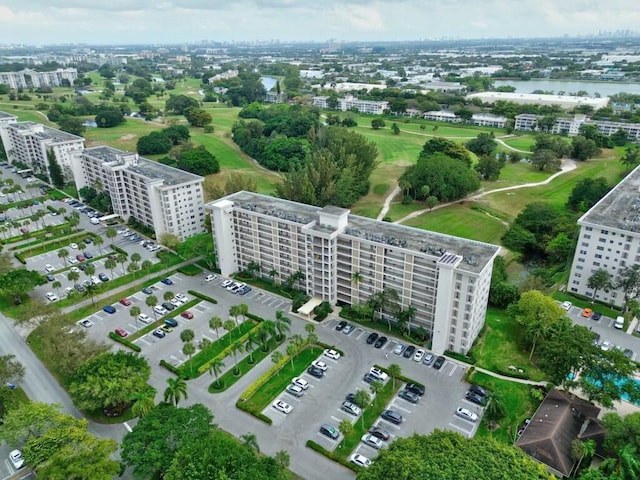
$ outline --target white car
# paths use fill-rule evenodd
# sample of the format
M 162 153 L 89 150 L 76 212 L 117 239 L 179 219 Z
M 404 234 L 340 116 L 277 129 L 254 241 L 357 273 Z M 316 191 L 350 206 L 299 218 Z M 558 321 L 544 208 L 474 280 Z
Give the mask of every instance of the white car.
M 52 292 L 47 292 L 45 296 L 46 296 L 47 300 L 53 302 L 58 300 L 58 296 L 56 295 Z
M 273 404 L 273 408 L 285 414 L 289 414 L 292 411 L 293 407 L 285 402 L 280 400 L 276 400 Z
M 75 267 L 71 267 L 70 270 L 71 272 L 78 273 L 80 272 L 79 268 L 74 266 Z
M 312 361 L 312 365 L 317 368 L 323 371 L 326 371 L 328 367 L 326 363 L 318 360 L 317 360 L 313 362 Z
M 205 279 L 206 282 L 210 282 L 216 279 L 216 276 L 212 274 L 210 274 L 206 276 Z
M 398 343 L 395 348 L 394 347 L 393 353 L 397 355 L 401 355 L 405 349 L 406 348 L 404 344 L 400 343 Z
M 150 324 L 151 322 L 151 320 L 149 316 L 143 313 L 142 313 L 138 316 L 138 320 L 145 324 Z
M 95 276 L 91 276 L 91 281 L 94 285 L 98 285 L 102 283 L 102 282 L 98 277 L 94 275 Z
M 467 409 L 462 407 L 458 407 L 456 410 L 456 415 L 464 419 L 468 420 L 472 422 L 476 422 L 478 419 L 478 415 L 475 413 Z
M 75 264 L 79 262 L 78 261 L 75 257 L 71 256 L 66 260 L 71 264 Z
M 156 313 L 160 315 L 164 315 L 168 313 L 166 309 L 164 307 L 157 305 L 153 308 Z
M 18 470 L 24 467 L 24 458 L 22 457 L 22 453 L 21 451 L 16 449 L 10 452 L 9 457 L 14 469 Z
M 350 461 L 356 465 L 364 468 L 368 468 L 371 465 L 372 461 L 368 458 L 362 455 L 356 453 L 351 456 Z
M 600 345 L 600 348 L 604 351 L 608 351 L 612 349 L 613 348 L 613 344 L 609 341 L 608 340 L 604 340 Z
M 74 288 L 70 287 L 66 287 L 65 290 L 66 295 L 69 295 L 70 292 L 74 291 Z
M 380 381 L 384 382 L 388 379 L 388 375 L 384 372 L 376 367 L 372 367 L 369 373 Z
M 220 286 L 224 288 L 227 288 L 228 286 L 233 284 L 233 281 L 231 280 L 223 280 L 225 281 L 221 282 Z
M 424 357 L 426 352 L 424 350 L 420 349 L 417 349 L 415 353 L 413 359 L 416 362 L 420 362 L 422 361 Z
M 305 380 L 299 377 L 295 377 L 292 381 L 293 384 L 298 386 L 304 390 L 308 389 L 309 385 L 309 383 Z
M 85 319 L 80 321 L 77 323 L 85 328 L 89 328 L 93 326 L 94 324 L 89 319 Z
M 182 302 L 182 303 L 186 303 L 188 301 L 188 297 L 185 295 L 181 293 L 179 293 L 175 295 L 175 299 L 176 298 Z
M 338 360 L 340 357 L 341 356 L 340 353 L 334 350 L 330 349 L 325 349 L 323 354 L 327 357 L 334 360 Z
M 379 449 L 382 448 L 383 444 L 382 440 L 379 438 L 369 433 L 366 433 L 361 439 L 361 440 L 364 444 L 369 446 L 375 449 Z
M 69 246 L 69 248 L 74 249 L 78 249 L 78 245 L 75 243 L 71 243 Z
M 46 264 L 45 267 L 44 266 L 46 272 L 50 273 L 54 271 L 55 270 L 53 266 L 50 264 Z
M 570 310 L 572 306 L 572 302 L 568 301 L 564 301 L 561 305 L 561 309 L 562 308 L 567 311 L 569 311 Z
M 286 389 L 286 392 L 297 397 L 301 397 L 304 393 L 304 390 L 299 385 L 291 383 Z
M 170 300 L 170 303 L 176 307 L 178 307 L 182 305 L 182 301 L 179 298 L 175 297 L 174 298 Z

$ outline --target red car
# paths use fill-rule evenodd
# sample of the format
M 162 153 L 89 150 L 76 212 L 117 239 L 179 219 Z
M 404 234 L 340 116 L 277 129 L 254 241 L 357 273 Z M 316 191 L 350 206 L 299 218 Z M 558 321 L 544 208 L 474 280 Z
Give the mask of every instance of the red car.
M 115 332 L 118 336 L 123 337 L 123 338 L 128 336 L 128 332 L 122 328 L 117 328 L 116 327 Z
M 87 259 L 82 255 L 77 255 L 76 258 L 78 261 L 83 262 Z
M 119 300 L 119 303 L 123 305 L 124 306 L 129 306 L 131 305 L 131 301 L 127 298 L 123 298 Z
M 195 316 L 189 311 L 185 311 L 181 313 L 181 316 L 187 319 L 191 319 Z

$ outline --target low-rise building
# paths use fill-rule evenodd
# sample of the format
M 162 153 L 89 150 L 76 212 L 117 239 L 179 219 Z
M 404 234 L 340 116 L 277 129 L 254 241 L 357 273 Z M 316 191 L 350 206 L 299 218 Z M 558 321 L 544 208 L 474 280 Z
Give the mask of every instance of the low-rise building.
M 74 164 L 74 173 L 77 189 L 87 186 L 109 192 L 114 213 L 127 221 L 131 216 L 154 231 L 158 240 L 166 233 L 172 234 L 182 240 L 205 231 L 204 222 L 204 210 L 203 177 L 150 160 L 140 157 L 136 154 L 119 150 L 105 146 L 86 148 L 77 154 Z
M 629 141 L 634 142 L 640 142 L 640 124 L 636 123 L 629 123 L 589 119 L 586 115 L 575 115 L 572 117 L 558 117 L 549 132 L 555 134 L 560 134 L 570 136 L 575 136 L 580 134 L 580 130 L 583 125 L 595 125 L 602 134 L 606 136 L 610 136 L 620 130 L 625 132 Z M 532 114 L 520 114 L 515 117 L 514 129 L 524 131 L 536 131 L 540 130 L 538 122 L 543 116 Z
M 355 108 L 358 112 L 362 113 L 380 115 L 389 108 L 389 103 L 385 101 L 378 101 L 360 100 L 356 97 L 348 94 L 345 98 L 337 98 L 337 106 L 336 110 L 343 111 L 348 111 Z M 329 108 L 329 96 L 315 96 L 313 99 L 313 105 L 322 108 Z
M 73 86 L 78 76 L 76 68 L 68 68 L 62 69 L 60 68 L 53 71 L 45 72 L 40 72 L 35 70 L 27 69 L 16 72 L 0 72 L 0 84 L 8 85 L 11 89 L 25 88 L 54 87 L 63 85 L 66 80 L 70 86 Z
M 259 264 L 261 273 L 266 276 L 275 271 L 282 282 L 299 271 L 304 278 L 298 285 L 310 296 L 332 304 L 351 305 L 363 303 L 379 292 L 393 290 L 398 294 L 399 307 L 406 310 L 412 306 L 415 310 L 414 326 L 424 328 L 432 338 L 432 348 L 437 354 L 448 350 L 467 353 L 484 324 L 493 262 L 499 250 L 497 246 L 353 215 L 346 209 L 329 206 L 322 208 L 248 192 L 239 192 L 207 204 L 206 208 L 211 212 L 212 227 L 219 268 L 224 276 L 244 270 L 253 262 Z M 384 316 L 395 316 L 395 311 L 384 311 Z
M 452 112 L 448 111 L 428 111 L 423 114 L 423 118 L 427 120 L 444 122 L 455 123 L 459 123 L 463 120 Z
M 476 113 L 472 115 L 471 123 L 474 125 L 496 128 L 506 128 L 507 118 L 503 116 L 500 116 L 488 113 Z
M 484 104 L 492 104 L 498 101 L 505 101 L 525 105 L 556 105 L 565 110 L 570 110 L 583 105 L 589 106 L 596 110 L 607 106 L 609 102 L 609 97 L 591 97 L 543 94 L 530 94 L 510 92 L 478 92 L 469 94 L 465 97 L 469 100 L 476 98 L 480 99 Z

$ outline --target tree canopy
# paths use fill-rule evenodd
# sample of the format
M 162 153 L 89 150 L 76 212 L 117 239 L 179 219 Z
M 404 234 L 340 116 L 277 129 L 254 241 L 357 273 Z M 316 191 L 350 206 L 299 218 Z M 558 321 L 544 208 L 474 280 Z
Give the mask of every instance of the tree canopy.
M 490 437 L 477 437 L 469 440 L 457 433 L 437 430 L 428 436 L 417 435 L 407 438 L 398 438 L 386 448 L 379 451 L 379 455 L 369 468 L 361 470 L 357 476 L 357 480 L 377 480 L 387 478 L 408 478 L 438 480 L 494 480 L 498 478 L 506 478 L 513 480 L 553 479 L 552 475 L 547 472 L 545 466 L 530 459 L 518 448 L 497 441 Z
M 144 155 L 163 154 L 169 152 L 173 144 L 170 138 L 162 131 L 154 131 L 147 135 L 140 137 L 137 142 L 136 149 L 139 154 Z
M 220 167 L 216 157 L 212 154 L 203 146 L 198 146 L 200 147 L 183 150 L 178 158 L 177 163 L 178 168 L 198 175 L 205 176 L 211 174 L 220 172 Z
M 566 203 L 567 208 L 577 212 L 585 212 L 601 199 L 610 189 L 606 179 L 602 177 L 594 178 L 583 178 L 576 183 Z
M 173 113 L 180 115 L 184 114 L 187 109 L 190 108 L 195 107 L 195 108 L 199 107 L 199 103 L 197 99 L 186 95 L 175 95 L 171 94 L 166 102 L 165 106 L 167 111 Z
M 22 303 L 22 297 L 30 292 L 34 288 L 42 282 L 42 278 L 41 274 L 35 271 L 19 268 L 0 275 L 0 295 L 11 297 L 15 305 Z
M 118 107 L 112 106 L 105 106 L 100 108 L 96 114 L 95 119 L 96 124 L 100 128 L 109 128 L 117 126 L 125 122 L 124 116 L 122 112 Z

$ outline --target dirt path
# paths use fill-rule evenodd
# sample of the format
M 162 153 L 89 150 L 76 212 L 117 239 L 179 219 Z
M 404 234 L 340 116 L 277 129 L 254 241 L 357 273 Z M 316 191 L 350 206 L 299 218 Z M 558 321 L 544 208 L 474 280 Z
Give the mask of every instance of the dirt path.
M 382 220 L 386 215 L 390 207 L 390 204 L 393 199 L 397 194 L 401 192 L 400 186 L 396 186 L 393 190 L 385 199 L 382 210 L 380 212 L 377 217 L 377 220 Z
M 438 209 L 464 201 L 473 201 L 481 198 L 487 195 L 495 193 L 539 186 L 548 184 L 557 177 L 567 172 L 574 170 L 577 166 L 574 160 L 564 158 L 562 161 L 561 170 L 541 182 L 529 183 L 480 192 L 458 200 L 437 205 L 434 209 Z M 423 209 L 411 213 L 392 223 L 403 223 L 411 219 L 419 216 L 430 211 L 430 209 Z
M 494 140 L 501 145 L 509 150 L 521 153 L 525 153 L 530 155 L 533 153 L 530 151 L 528 151 L 515 148 L 510 146 L 501 139 L 499 138 L 495 138 Z

